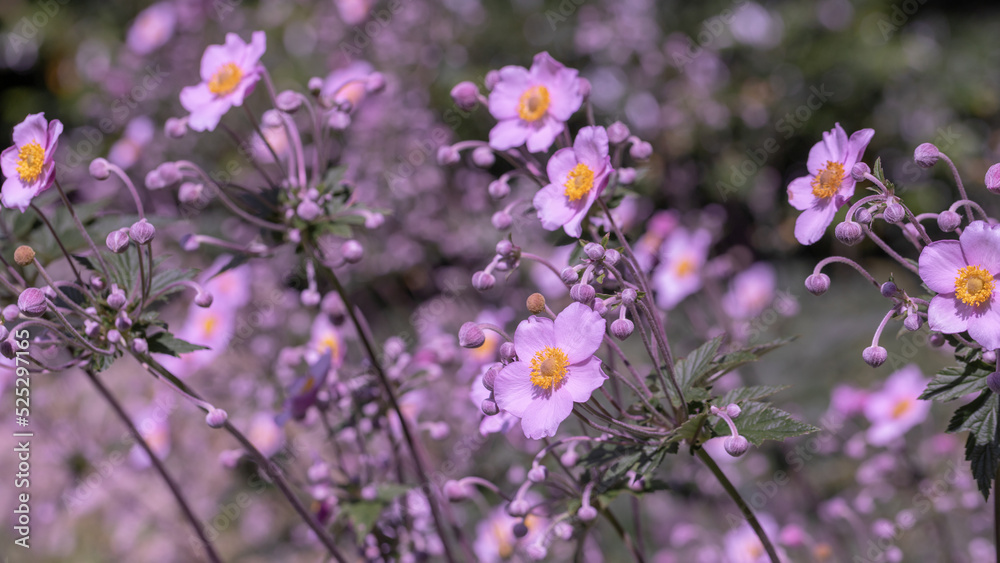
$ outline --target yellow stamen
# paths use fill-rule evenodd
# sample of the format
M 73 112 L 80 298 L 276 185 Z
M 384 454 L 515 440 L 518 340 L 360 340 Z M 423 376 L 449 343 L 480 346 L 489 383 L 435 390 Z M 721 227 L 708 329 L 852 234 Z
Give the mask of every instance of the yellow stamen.
M 208 87 L 212 93 L 220 96 L 230 93 L 237 87 L 243 76 L 242 70 L 233 62 L 229 62 L 222 65 L 218 68 L 209 81 Z
M 542 350 L 537 352 L 531 361 L 531 380 L 532 384 L 543 389 L 548 390 L 558 386 L 565 378 L 567 374 L 568 359 L 566 355 L 560 348 L 552 347 L 546 347 Z
M 518 107 L 518 113 L 521 119 L 529 122 L 533 122 L 539 120 L 545 115 L 550 103 L 549 91 L 543 86 L 535 86 L 526 90 L 520 97 Z
M 896 403 L 891 413 L 891 417 L 894 419 L 898 419 L 910 411 L 913 406 L 913 400 L 909 399 L 903 399 Z
M 203 331 L 206 336 L 211 336 L 216 328 L 217 322 L 217 318 L 213 315 L 209 315 L 204 319 L 203 324 Z
M 674 268 L 677 276 L 684 277 L 695 272 L 696 268 L 694 261 L 687 257 L 685 257 L 678 261 Z
M 823 199 L 831 197 L 837 193 L 840 188 L 845 176 L 843 164 L 831 161 L 827 161 L 825 165 L 818 173 L 811 183 L 813 196 Z
M 17 171 L 22 181 L 27 182 L 34 182 L 41 175 L 45 162 L 45 151 L 38 142 L 33 141 L 19 148 Z
M 330 352 L 332 358 L 336 358 L 339 352 L 339 343 L 334 334 L 330 333 L 323 337 L 318 344 L 317 349 L 320 353 Z
M 572 202 L 578 201 L 586 196 L 593 187 L 594 173 L 589 167 L 582 163 L 578 163 L 568 174 L 566 183 L 564 184 L 566 197 Z
M 967 266 L 958 270 L 958 275 L 955 280 L 956 297 L 967 305 L 977 306 L 991 299 L 995 283 L 992 275 L 986 270 L 978 266 Z
M 491 527 L 491 530 L 497 542 L 498 553 L 502 559 L 506 559 L 513 555 L 514 547 L 508 536 L 510 528 L 502 526 L 495 522 Z

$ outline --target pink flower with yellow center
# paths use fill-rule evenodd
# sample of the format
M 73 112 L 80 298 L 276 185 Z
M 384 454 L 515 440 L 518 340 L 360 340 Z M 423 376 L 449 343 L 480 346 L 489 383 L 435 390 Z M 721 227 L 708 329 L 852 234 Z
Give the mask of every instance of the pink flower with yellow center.
M 1000 306 L 998 296 L 997 278 L 1000 274 L 1000 225 L 990 225 L 983 221 L 974 221 L 965 228 L 958 240 L 935 241 L 923 248 L 918 263 L 919 275 L 928 288 L 937 293 L 932 299 L 928 308 L 928 323 L 931 330 L 949 334 L 955 334 L 967 331 L 972 338 L 988 350 L 1000 349 Z
M 794 235 L 801 244 L 811 245 L 822 237 L 838 209 L 849 201 L 854 193 L 855 182 L 851 176 L 852 167 L 863 158 L 864 152 L 874 133 L 874 129 L 863 129 L 853 133 L 849 139 L 838 122 L 833 130 L 823 133 L 823 140 L 811 148 L 807 163 L 809 175 L 797 178 L 790 183 L 787 190 L 789 202 L 793 207 L 804 212 L 796 220 Z
M 14 127 L 13 132 L 14 145 L 0 153 L 0 167 L 5 178 L 0 195 L 0 203 L 7 208 L 17 208 L 23 213 L 31 203 L 33 198 L 51 187 L 55 178 L 55 168 L 54 155 L 63 126 L 59 120 L 46 121 L 43 113 L 28 115 L 24 121 Z
M 682 227 L 676 227 L 670 234 L 660 250 L 660 263 L 654 271 L 652 282 L 656 292 L 656 302 L 661 309 L 670 310 L 685 298 L 698 290 L 702 284 L 701 271 L 707 259 L 711 243 L 711 234 L 702 228 L 692 232 Z
M 867 441 L 874 446 L 885 446 L 900 438 L 909 430 L 927 418 L 932 402 L 919 399 L 928 382 L 917 366 L 910 364 L 890 375 L 881 390 L 872 393 L 865 403 L 864 412 L 871 424 L 866 434 Z
M 497 376 L 494 385 L 495 399 L 500 409 L 520 418 L 525 437 L 536 439 L 554 436 L 560 423 L 571 414 L 574 402 L 588 402 L 593 391 L 600 387 L 607 378 L 601 369 L 601 360 L 594 356 L 601 344 L 605 333 L 606 321 L 601 315 L 581 303 L 572 303 L 558 315 L 554 322 L 547 318 L 533 316 L 521 322 L 515 331 L 514 344 L 518 360 L 505 366 Z
M 500 79 L 488 97 L 489 112 L 499 121 L 489 134 L 489 145 L 496 150 L 505 150 L 525 145 L 530 152 L 542 152 L 548 150 L 557 136 L 563 131 L 566 121 L 581 107 L 583 99 L 576 70 L 567 68 L 555 60 L 545 51 L 535 56 L 530 70 L 517 66 L 506 66 L 499 70 Z
M 578 132 L 572 148 L 567 147 L 556 151 L 547 163 L 547 171 L 550 183 L 535 195 L 533 202 L 543 227 L 547 230 L 556 230 L 562 227 L 568 236 L 579 237 L 582 232 L 582 223 L 593 203 L 605 188 L 612 170 L 609 152 L 609 143 L 606 131 L 603 127 L 584 127 Z
M 227 33 L 225 45 L 212 45 L 207 47 L 202 58 L 200 72 L 202 82 L 196 85 L 183 88 L 180 94 L 181 105 L 190 113 L 188 124 L 194 131 L 213 131 L 225 113 L 234 106 L 241 106 L 245 98 L 253 89 L 261 74 L 259 61 L 266 49 L 266 37 L 263 31 L 257 31 L 252 34 L 251 43 L 246 43 L 235 33 Z

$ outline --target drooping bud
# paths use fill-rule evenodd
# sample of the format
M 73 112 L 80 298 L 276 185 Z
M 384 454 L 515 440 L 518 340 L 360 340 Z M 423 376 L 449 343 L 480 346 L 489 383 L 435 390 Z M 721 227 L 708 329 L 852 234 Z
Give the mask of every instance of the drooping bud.
M 516 351 L 513 342 L 508 341 L 501 344 L 499 352 L 501 360 L 506 363 L 513 361 L 516 356 Z
M 862 207 L 857 209 L 854 216 L 854 220 L 860 224 L 866 225 L 870 225 L 873 219 L 870 211 L 866 207 Z
M 536 465 L 528 472 L 527 476 L 528 480 L 534 483 L 539 483 L 545 481 L 548 475 L 548 471 L 546 467 L 542 465 Z
M 123 308 L 127 302 L 127 299 L 124 291 L 117 286 L 117 284 L 112 284 L 111 291 L 107 299 L 108 306 L 115 310 L 119 310 Z
M 183 203 L 192 203 L 198 200 L 202 196 L 204 189 L 204 185 L 200 183 L 190 182 L 183 182 L 178 190 L 178 200 Z
M 635 302 L 638 297 L 637 292 L 634 288 L 625 288 L 621 293 L 622 304 L 627 307 L 632 306 Z
M 89 172 L 92 177 L 97 180 L 106 180 L 110 175 L 109 162 L 105 159 L 100 157 L 91 161 L 89 168 Z
M 144 218 L 143 218 L 132 225 L 129 230 L 129 234 L 132 239 L 140 245 L 149 243 L 155 236 L 155 227 Z
M 589 505 L 585 505 L 580 507 L 577 512 L 577 517 L 581 520 L 586 522 L 594 520 L 598 516 L 597 511 L 594 507 Z
M 475 322 L 466 322 L 461 326 L 458 334 L 459 338 L 459 342 L 462 347 L 472 349 L 481 347 L 485 342 L 485 335 L 481 328 Z
M 578 283 L 573 286 L 570 291 L 570 295 L 573 300 L 585 304 L 589 304 L 593 301 L 597 291 L 589 284 Z
M 607 127 L 607 134 L 610 142 L 616 144 L 624 142 L 629 137 L 630 133 L 629 127 L 620 121 L 616 121 Z
M 904 320 L 904 326 L 907 330 L 911 331 L 915 331 L 920 329 L 923 323 L 922 317 L 918 313 L 910 311 Z
M 14 251 L 14 260 L 19 266 L 25 267 L 29 265 L 34 261 L 35 253 L 31 247 L 26 245 L 21 245 Z
M 502 239 L 495 245 L 495 252 L 499 255 L 505 257 L 509 255 L 514 251 L 515 247 L 511 241 L 507 239 Z
M 949 210 L 945 210 L 938 214 L 937 222 L 940 229 L 945 232 L 952 232 L 960 226 L 961 222 L 961 216 L 956 212 Z
M 606 249 L 604 255 L 604 261 L 606 265 L 610 266 L 614 266 L 620 261 L 621 255 L 619 251 L 614 249 Z
M 492 149 L 488 146 L 480 146 L 472 151 L 472 160 L 475 165 L 481 168 L 491 168 L 495 163 L 495 157 Z
M 494 364 L 489 367 L 484 374 L 482 382 L 484 387 L 489 391 L 493 391 L 495 383 L 495 380 L 499 372 L 502 368 L 502 364 Z
M 168 186 L 180 181 L 182 174 L 176 162 L 169 161 L 161 164 L 156 168 L 163 182 Z
M 526 299 L 526 307 L 531 314 L 536 315 L 543 313 L 545 311 L 546 301 L 543 295 L 539 293 L 533 293 Z
M 124 311 L 120 311 L 118 316 L 115 320 L 115 325 L 118 330 L 123 333 L 128 331 L 132 325 L 132 321 Z
M 172 118 L 167 119 L 164 126 L 164 131 L 167 136 L 175 139 L 182 138 L 185 134 L 187 130 L 187 117 L 181 118 Z
M 634 183 L 637 176 L 637 172 L 635 168 L 629 167 L 623 167 L 618 170 L 618 182 L 623 185 L 630 185 Z
M 352 264 L 360 262 L 362 260 L 364 253 L 364 247 L 356 240 L 352 239 L 344 242 L 341 246 L 341 251 L 342 255 L 347 262 Z
M 497 404 L 494 400 L 488 399 L 484 399 L 481 404 L 481 409 L 484 414 L 488 416 L 493 416 L 499 414 L 499 408 Z
M 508 196 L 510 192 L 510 188 L 509 184 L 505 178 L 502 177 L 491 182 L 488 187 L 488 192 L 492 198 L 499 200 Z
M 504 231 L 510 228 L 513 223 L 513 218 L 510 213 L 504 210 L 499 210 L 492 215 L 491 220 L 492 225 L 499 231 Z
M 509 515 L 517 518 L 525 516 L 529 513 L 531 506 L 527 501 L 521 498 L 516 498 L 507 505 L 507 512 Z
M 946 339 L 943 334 L 938 332 L 934 332 L 929 335 L 928 340 L 929 344 L 933 347 L 941 347 L 946 343 Z
M 937 146 L 931 143 L 924 143 L 915 148 L 914 155 L 914 160 L 918 166 L 925 168 L 929 168 L 935 165 L 939 159 L 941 154 Z
M 725 410 L 729 417 L 734 419 L 739 417 L 742 411 L 740 407 L 736 403 L 732 403 L 727 405 Z
M 845 221 L 838 224 L 835 229 L 835 235 L 838 240 L 848 246 L 852 246 L 861 241 L 864 237 L 863 229 L 859 223 L 852 221 Z
M 479 94 L 478 87 L 473 83 L 466 80 L 455 85 L 451 90 L 450 94 L 456 105 L 460 109 L 464 111 L 470 111 L 476 108 L 479 102 L 478 98 Z
M 194 302 L 197 306 L 204 308 L 210 307 L 213 302 L 214 298 L 210 292 L 206 291 L 199 291 L 196 295 Z
M 851 172 L 851 176 L 853 180 L 859 182 L 864 180 L 866 174 L 870 173 L 870 168 L 866 163 L 862 162 L 858 162 L 852 167 Z
M 18 319 L 20 311 L 17 305 L 12 304 L 5 306 L 2 310 L 2 314 L 4 322 L 12 322 Z
M 461 502 L 467 499 L 469 495 L 466 489 L 462 484 L 455 480 L 448 480 L 443 487 L 443 491 L 447 499 L 452 502 Z
M 901 204 L 897 201 L 892 201 L 887 204 L 883 212 L 883 218 L 889 223 L 896 224 L 903 220 L 905 216 L 905 210 Z
M 811 293 L 818 296 L 823 294 L 830 288 L 830 278 L 825 274 L 819 273 L 817 274 L 813 274 L 807 277 L 805 281 L 805 288 Z
M 46 298 L 44 292 L 39 288 L 28 288 L 21 292 L 18 298 L 17 306 L 20 312 L 26 316 L 33 317 L 38 317 L 45 313 L 47 307 Z
M 991 365 L 995 365 L 997 360 L 997 354 L 995 350 L 984 350 L 982 353 L 982 361 L 986 363 Z
M 620 340 L 625 340 L 631 335 L 634 329 L 634 323 L 630 320 L 626 318 L 619 318 L 611 323 L 610 330 L 613 335 Z
M 145 339 L 141 338 L 135 338 L 132 343 L 132 348 L 135 353 L 140 354 L 144 354 L 148 352 L 148 343 Z
M 883 347 L 879 346 L 868 346 L 863 352 L 862 356 L 865 362 L 874 367 L 878 367 L 884 363 L 888 356 L 887 350 Z
M 988 190 L 996 194 L 1000 195 L 1000 163 L 991 166 L 988 170 L 985 176 L 985 185 Z
M 725 440 L 724 445 L 725 449 L 728 454 L 734 457 L 739 457 L 745 454 L 748 450 L 750 445 L 748 440 L 743 436 L 738 435 L 729 437 Z
M 880 292 L 882 296 L 886 298 L 890 298 L 894 296 L 898 292 L 898 288 L 895 283 L 891 281 L 887 281 L 880 286 Z
M 460 161 L 460 153 L 451 145 L 443 145 L 438 148 L 437 155 L 437 163 L 442 166 L 453 164 Z
M 564 283 L 569 284 L 575 283 L 579 278 L 578 272 L 572 267 L 567 267 L 562 270 L 560 274 L 560 278 Z
M 206 422 L 209 427 L 214 428 L 220 428 L 224 426 L 228 418 L 228 414 L 225 410 L 217 408 L 212 408 L 206 415 Z
M 496 278 L 490 273 L 483 271 L 476 271 L 472 277 L 472 284 L 474 288 L 480 291 L 486 291 L 492 288 L 496 282 Z
M 588 257 L 589 259 L 597 261 L 602 259 L 605 253 L 605 250 L 602 245 L 595 243 L 587 243 L 584 248 L 584 252 Z
M 630 155 L 633 159 L 641 161 L 646 160 L 652 155 L 653 150 L 651 144 L 645 141 L 637 140 L 630 148 Z
M 606 314 L 608 309 L 606 301 L 602 299 L 595 299 L 592 305 L 593 309 L 598 315 L 603 316 Z
M 293 113 L 301 107 L 302 101 L 301 95 L 299 93 L 292 90 L 284 90 L 275 97 L 275 107 L 280 110 L 286 113 Z

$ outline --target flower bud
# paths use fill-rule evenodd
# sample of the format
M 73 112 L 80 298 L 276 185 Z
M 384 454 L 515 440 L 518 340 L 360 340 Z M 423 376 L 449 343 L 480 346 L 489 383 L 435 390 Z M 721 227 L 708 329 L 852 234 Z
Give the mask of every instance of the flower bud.
M 845 221 L 838 224 L 835 229 L 835 235 L 837 239 L 846 245 L 851 246 L 855 245 L 864 238 L 864 234 L 861 225 L 853 221 Z
M 808 276 L 805 281 L 805 288 L 811 293 L 818 296 L 823 294 L 830 288 L 830 278 L 825 274 L 819 273 Z
M 506 179 L 501 178 L 491 182 L 488 187 L 488 192 L 493 199 L 499 200 L 508 196 L 510 192 L 510 186 Z
M 214 298 L 210 292 L 204 291 L 199 291 L 196 295 L 194 302 L 197 306 L 204 308 L 210 307 L 213 302 Z
M 175 162 L 169 162 L 169 161 L 161 164 L 156 168 L 162 181 L 168 186 L 180 181 L 182 174 L 178 166 Z
M 97 275 L 90 277 L 89 283 L 95 290 L 100 291 L 104 290 L 105 284 L 104 279 Z
M 204 190 L 204 185 L 200 183 L 190 182 L 183 182 L 179 188 L 178 193 L 178 200 L 183 203 L 192 203 L 200 199 Z
M 462 484 L 455 480 L 448 480 L 443 487 L 443 491 L 447 499 L 452 502 L 461 502 L 467 499 L 469 495 L 466 489 Z
M 539 483 L 545 481 L 548 475 L 548 471 L 546 467 L 542 465 L 536 465 L 530 470 L 527 475 L 528 480 L 534 483 Z
M 140 245 L 149 243 L 155 237 L 155 227 L 144 218 L 143 218 L 132 225 L 129 230 L 129 234 L 132 239 Z
M 898 292 L 898 288 L 895 283 L 891 281 L 887 281 L 880 286 L 880 292 L 884 298 L 890 298 L 894 296 Z
M 910 312 L 906 317 L 903 324 L 906 329 L 910 331 L 915 331 L 920 329 L 923 323 L 922 317 L 918 313 Z
M 594 311 L 601 316 L 606 315 L 608 309 L 606 300 L 600 299 L 595 299 L 592 305 Z
M 951 232 L 958 228 L 961 223 L 961 216 L 956 212 L 949 210 L 945 210 L 938 214 L 937 220 L 938 226 L 943 232 Z
M 106 245 L 108 249 L 115 253 L 121 253 L 126 251 L 130 242 L 128 229 L 123 228 L 119 230 L 113 231 L 106 236 Z
M 119 316 L 115 320 L 115 325 L 118 330 L 123 333 L 128 331 L 132 325 L 132 321 L 124 311 L 120 311 Z
M 212 408 L 206 415 L 205 419 L 208 426 L 212 428 L 220 428 L 224 426 L 228 418 L 228 414 L 225 410 L 217 408 Z
M 187 117 L 181 118 L 172 118 L 167 119 L 164 126 L 164 131 L 167 136 L 171 138 L 178 139 L 183 137 L 187 130 Z
M 1000 194 L 1000 163 L 991 166 L 988 170 L 985 176 L 985 185 L 988 190 L 996 194 Z
M 560 274 L 560 278 L 564 283 L 569 284 L 575 283 L 580 278 L 575 268 L 571 267 L 567 267 L 562 270 Z
M 993 372 L 987 376 L 986 381 L 988 388 L 994 393 L 1000 394 L 1000 372 Z
M 507 513 L 511 516 L 519 518 L 527 515 L 531 508 L 530 504 L 525 500 L 520 498 L 516 498 L 507 505 Z
M 491 222 L 494 228 L 500 231 L 508 230 L 512 226 L 513 218 L 507 211 L 500 210 L 495 212 L 491 218 Z
M 635 168 L 629 167 L 623 167 L 618 170 L 618 182 L 623 185 L 630 185 L 634 183 L 636 179 L 637 175 Z
M 620 340 L 625 340 L 631 335 L 634 329 L 634 323 L 630 320 L 626 318 L 619 318 L 611 323 L 610 330 L 613 335 Z
M 31 247 L 26 245 L 21 245 L 14 251 L 14 260 L 19 266 L 25 267 L 29 265 L 34 261 L 35 253 Z
M 527 298 L 526 303 L 527 310 L 533 315 L 537 315 L 543 313 L 546 307 L 546 301 L 543 295 L 539 293 L 533 293 Z
M 615 266 L 619 261 L 621 257 L 620 252 L 614 249 L 606 249 L 604 255 L 604 261 L 606 265 L 611 266 Z
M 479 103 L 478 97 L 479 93 L 478 87 L 473 83 L 466 80 L 455 85 L 450 92 L 451 96 L 458 108 L 464 111 L 470 111 L 476 108 Z
M 935 165 L 939 159 L 941 154 L 938 148 L 933 143 L 924 143 L 915 148 L 914 155 L 914 160 L 918 166 L 925 168 L 929 168 Z
M 592 506 L 588 505 L 584 505 L 579 508 L 577 512 L 577 517 L 581 520 L 586 522 L 594 520 L 597 516 L 597 510 Z
M 590 93 L 592 89 L 592 85 L 588 79 L 581 77 L 577 78 L 577 82 L 580 94 L 585 98 L 589 97 Z
M 852 168 L 850 172 L 852 179 L 859 182 L 864 180 L 866 174 L 870 173 L 870 168 L 866 163 L 862 162 L 857 162 Z
M 437 155 L 437 163 L 442 166 L 453 164 L 460 161 L 460 153 L 451 145 L 443 145 L 438 148 Z
M 887 204 L 883 212 L 883 218 L 889 223 L 896 224 L 903 220 L 905 216 L 905 210 L 901 204 L 896 201 L 893 201 Z
M 352 264 L 360 262 L 363 258 L 364 252 L 363 246 L 356 240 L 352 240 L 345 241 L 341 246 L 341 251 L 342 255 L 347 262 Z
M 144 181 L 146 188 L 150 190 L 158 190 L 166 187 L 168 184 L 160 174 L 159 169 L 152 169 L 146 175 Z
M 501 77 L 499 71 L 495 70 L 489 70 L 484 78 L 484 85 L 488 90 L 492 90 L 500 80 Z
M 515 247 L 511 241 L 507 239 L 502 239 L 495 245 L 495 252 L 499 255 L 505 257 L 509 255 L 513 252 Z
M 373 94 L 382 92 L 385 88 L 386 84 L 385 76 L 379 72 L 373 72 L 366 78 L 365 85 L 366 93 Z
M 525 548 L 525 552 L 529 558 L 536 561 L 540 561 L 546 559 L 548 553 L 546 546 L 541 543 L 535 542 Z M 589 87 L 587 91 L 589 92 Z M 588 86 L 589 82 L 587 82 Z
M 16 347 L 12 339 L 13 338 L 8 337 L 0 342 L 0 355 L 2 355 L 6 358 L 12 360 L 16 358 Z
M 107 299 L 108 306 L 115 310 L 119 310 L 123 308 L 127 302 L 125 292 L 118 287 L 117 284 L 112 284 L 111 291 Z
M 148 343 L 145 339 L 141 338 L 135 338 L 132 343 L 132 348 L 135 353 L 140 354 L 146 354 L 148 351 Z
M 89 168 L 89 172 L 92 177 L 97 180 L 106 180 L 110 175 L 109 162 L 105 159 L 100 157 L 91 161 Z
M 727 414 L 730 418 L 734 419 L 739 417 L 742 411 L 740 407 L 736 403 L 732 403 L 727 405 L 725 410 Z
M 638 298 L 637 291 L 633 288 L 625 288 L 621 293 L 622 304 L 627 307 L 633 305 Z
M 573 285 L 570 291 L 570 295 L 573 300 L 585 304 L 589 304 L 593 301 L 596 294 L 595 290 L 591 285 L 579 283 L 574 285 Z
M 522 538 L 526 536 L 530 530 L 521 520 L 513 525 L 512 530 L 513 535 L 517 538 Z
M 479 291 L 486 291 L 492 288 L 496 282 L 496 278 L 490 273 L 483 271 L 476 271 L 472 277 L 472 286 Z
M 320 215 L 322 211 L 320 207 L 316 202 L 307 199 L 300 202 L 296 208 L 296 214 L 305 221 L 310 222 L 316 219 Z
M 122 336 L 120 332 L 115 329 L 110 329 L 107 334 L 107 338 L 109 342 L 117 344 L 122 340 Z
M 484 387 L 485 388 L 490 391 L 494 391 L 495 380 L 502 366 L 502 364 L 497 363 L 489 367 L 484 374 L 482 382 Z
M 2 315 L 5 322 L 12 322 L 18 319 L 20 311 L 17 305 L 11 304 L 4 307 L 2 311 Z
M 860 224 L 866 225 L 870 225 L 873 219 L 870 211 L 865 207 L 861 207 L 855 211 L 854 220 Z
M 726 438 L 724 445 L 726 452 L 733 457 L 739 457 L 745 454 L 748 450 L 750 445 L 748 440 L 745 437 L 737 435 Z
M 466 322 L 461 326 L 458 334 L 459 338 L 459 342 L 462 347 L 472 349 L 481 347 L 485 342 L 485 335 L 481 328 L 474 322 Z
M 997 359 L 997 354 L 995 350 L 984 350 L 982 353 L 982 361 L 988 364 L 992 365 L 996 363 Z
M 481 404 L 481 409 L 484 414 L 488 416 L 493 416 L 499 414 L 499 408 L 497 404 L 494 400 L 488 398 L 483 400 Z
M 933 347 L 937 348 L 942 346 L 946 343 L 946 339 L 943 334 L 936 332 L 929 334 L 928 340 L 929 344 Z
M 35 288 L 28 288 L 21 292 L 18 298 L 17 306 L 20 312 L 26 316 L 31 317 L 38 317 L 45 313 L 47 306 L 45 294 L 41 289 Z
M 888 356 L 887 350 L 883 347 L 879 346 L 868 346 L 863 352 L 862 356 L 865 362 L 874 367 L 878 367 L 884 363 Z
M 501 344 L 499 351 L 501 360 L 508 364 L 513 361 L 516 356 L 516 351 L 513 342 L 508 341 Z
M 321 295 L 317 290 L 308 288 L 300 293 L 300 302 L 307 307 L 312 307 L 318 305 L 321 301 Z
M 293 113 L 301 107 L 302 101 L 301 95 L 299 93 L 292 90 L 286 90 L 279 93 L 275 98 L 275 107 L 280 110 L 286 113 Z
M 631 145 L 629 153 L 631 157 L 636 160 L 642 161 L 648 159 L 652 154 L 653 150 L 651 144 L 645 141 L 638 140 Z
M 616 121 L 607 127 L 607 134 L 610 142 L 616 144 L 624 142 L 629 137 L 630 133 L 629 127 L 620 121 Z
M 487 146 L 480 146 L 472 151 L 472 160 L 475 165 L 481 168 L 491 168 L 495 163 L 495 157 L 492 149 Z
M 590 242 L 586 244 L 584 248 L 584 252 L 588 257 L 589 259 L 597 261 L 602 259 L 605 253 L 605 250 L 602 245 L 595 243 Z

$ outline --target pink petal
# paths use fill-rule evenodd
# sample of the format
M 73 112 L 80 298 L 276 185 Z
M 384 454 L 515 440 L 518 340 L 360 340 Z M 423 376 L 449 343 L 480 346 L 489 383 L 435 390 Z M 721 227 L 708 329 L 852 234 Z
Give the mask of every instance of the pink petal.
M 560 186 L 564 186 L 567 180 L 569 172 L 578 164 L 577 154 L 573 148 L 566 147 L 556 151 L 549 160 L 546 167 L 546 171 L 550 182 Z
M 19 177 L 11 177 L 6 179 L 0 191 L 0 203 L 6 208 L 12 209 L 17 208 L 23 213 L 29 206 L 34 196 L 37 194 L 38 190 L 31 187 L 27 186 L 21 182 Z
M 824 142 L 830 155 L 834 158 L 830 159 L 843 164 L 848 147 L 848 139 L 846 133 L 838 122 L 836 123 L 834 129 L 828 132 L 823 133 Z
M 524 123 L 522 119 L 517 118 L 513 119 L 499 121 L 491 130 L 489 136 L 489 146 L 495 150 L 505 150 L 521 146 L 525 143 L 531 131 Z
M 941 294 L 932 298 L 928 310 L 928 325 L 931 330 L 949 334 L 953 334 L 963 332 L 968 329 L 970 319 L 975 313 L 973 308 L 958 300 L 954 294 Z
M 254 31 L 251 36 L 251 40 L 244 51 L 242 61 L 239 63 L 246 73 L 251 68 L 256 67 L 266 50 L 266 34 L 262 31 Z
M 570 395 L 559 390 L 546 397 L 541 397 L 534 401 L 521 419 L 522 430 L 527 438 L 538 439 L 554 436 L 558 429 L 559 424 L 571 414 L 574 404 Z
M 547 347 L 555 346 L 554 322 L 549 318 L 532 316 L 520 322 L 515 332 L 514 340 L 515 350 L 520 361 L 530 361 L 536 353 Z
M 845 172 L 849 173 L 854 164 L 862 160 L 865 151 L 875 133 L 873 129 L 868 128 L 859 130 L 852 134 L 848 142 L 847 151 L 844 162 L 845 166 Z
M 13 138 L 15 145 L 19 148 L 32 142 L 36 142 L 44 148 L 48 146 L 47 140 L 48 136 L 48 125 L 43 113 L 30 114 L 20 123 L 14 126 L 13 133 Z
M 800 215 L 796 221 L 794 233 L 796 239 L 803 245 L 810 245 L 816 242 L 823 237 L 835 214 L 837 209 L 832 201 L 826 201 L 804 211 Z
M 63 124 L 58 119 L 54 119 L 49 122 L 47 132 L 45 150 L 47 160 L 51 160 L 58 146 L 58 139 L 63 131 Z
M 918 260 L 918 272 L 923 282 L 933 291 L 937 293 L 953 293 L 955 289 L 955 281 L 958 275 L 958 270 L 966 266 L 967 262 L 962 252 L 962 246 L 959 241 L 951 240 L 934 241 L 922 250 Z M 972 224 L 966 229 L 972 228 Z
M 585 402 L 589 400 L 593 392 L 600 387 L 608 377 L 602 372 L 600 359 L 592 355 L 585 363 L 570 366 L 567 378 L 561 389 L 569 394 L 574 402 Z
M 215 129 L 222 117 L 233 105 L 228 97 L 217 97 L 212 94 L 204 82 L 196 85 L 183 88 L 180 93 L 181 105 L 191 113 L 188 124 L 191 129 L 197 131 L 210 131 Z
M 606 320 L 598 313 L 584 304 L 574 302 L 566 307 L 557 317 L 554 324 L 556 345 L 565 352 L 570 363 L 575 364 L 585 361 L 594 355 L 602 343 L 606 326 Z
M 959 241 L 967 264 L 982 267 L 994 275 L 1000 274 L 1000 225 L 988 225 L 983 221 L 973 221 L 965 229 L 960 236 Z
M 608 161 L 609 149 L 609 142 L 606 130 L 602 127 L 593 127 L 589 126 L 583 128 L 578 132 L 573 146 L 578 162 L 583 163 L 596 173 L 600 172 Z
M 811 209 L 817 197 L 812 193 L 812 188 L 811 184 L 813 176 L 804 176 L 795 179 L 790 182 L 787 190 L 789 203 L 796 209 L 801 210 Z
M 555 140 L 565 127 L 564 123 L 556 119 L 550 115 L 547 115 L 542 118 L 540 125 L 532 124 L 531 131 L 526 140 L 526 146 L 529 152 L 533 153 L 546 151 L 551 147 Z
M 507 365 L 497 375 L 494 382 L 494 396 L 499 408 L 515 416 L 522 417 L 528 408 L 532 406 L 533 398 L 541 391 L 531 383 L 530 366 L 528 361 L 521 360 Z
M 206 48 L 201 61 L 200 70 L 200 75 L 203 81 L 208 82 L 218 69 L 223 65 L 230 63 L 238 64 L 243 60 L 248 47 L 246 43 L 235 33 L 227 33 L 225 44 L 221 45 L 210 45 Z
M 807 162 L 808 172 L 814 176 L 818 174 L 820 170 L 824 167 L 827 161 L 835 161 L 839 159 L 830 153 L 827 145 L 823 140 L 813 145 L 810 151 Z
M 970 336 L 987 350 L 995 350 L 1000 349 L 1000 311 L 997 304 L 998 299 L 995 291 L 990 304 L 980 315 L 969 318 L 968 323 L 968 331 Z M 985 305 L 980 307 L 981 310 Z
M 0 168 L 5 178 L 13 178 L 18 176 L 17 167 L 19 153 L 19 149 L 15 146 L 11 146 L 4 150 L 0 155 Z
M 564 194 L 564 187 L 554 184 L 550 184 L 535 194 L 533 204 L 536 209 L 543 228 L 552 231 L 559 229 L 568 223 L 578 211 L 576 207 L 572 205 Z

